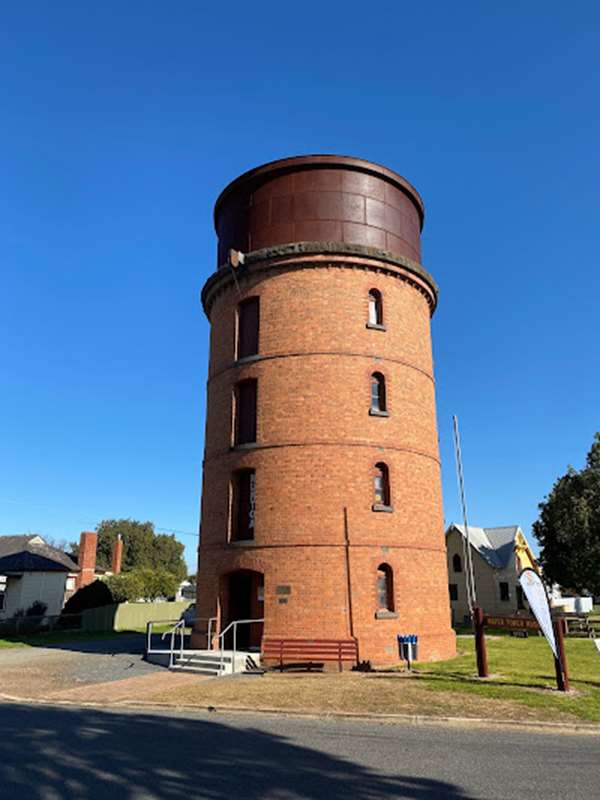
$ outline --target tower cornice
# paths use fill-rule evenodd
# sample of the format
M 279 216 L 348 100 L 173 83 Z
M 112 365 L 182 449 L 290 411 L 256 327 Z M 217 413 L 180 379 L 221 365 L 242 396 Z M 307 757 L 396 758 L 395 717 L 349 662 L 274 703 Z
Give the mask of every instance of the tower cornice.
M 425 297 L 432 316 L 437 305 L 439 289 L 432 276 L 421 264 L 406 257 L 389 251 L 363 245 L 334 242 L 298 242 L 259 249 L 245 254 L 244 264 L 236 268 L 223 265 L 207 279 L 201 293 L 201 299 L 204 310 L 209 319 L 212 306 L 218 296 L 236 282 L 240 285 L 258 272 L 275 270 L 286 271 L 297 269 L 333 268 L 360 269 L 383 273 L 408 283 Z

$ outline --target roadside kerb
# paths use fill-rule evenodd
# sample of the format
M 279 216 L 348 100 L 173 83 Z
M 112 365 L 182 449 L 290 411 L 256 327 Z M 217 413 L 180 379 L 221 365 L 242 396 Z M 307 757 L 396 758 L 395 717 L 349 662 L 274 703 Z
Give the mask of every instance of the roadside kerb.
M 124 709 L 140 709 L 161 711 L 170 710 L 175 712 L 182 711 L 208 712 L 222 714 L 261 714 L 277 716 L 331 720 L 337 719 L 376 722 L 384 724 L 408 724 L 416 726 L 443 725 L 454 727 L 497 728 L 553 734 L 600 736 L 600 725 L 583 723 L 507 720 L 479 717 L 462 717 L 401 714 L 373 714 L 354 712 L 306 712 L 299 710 L 283 710 L 275 708 L 255 708 L 239 706 L 201 706 L 192 704 L 168 703 L 123 700 L 110 703 L 79 702 L 67 700 L 51 700 L 40 698 L 17 697 L 0 694 L 0 703 L 13 704 L 18 703 L 41 706 L 61 706 L 79 708 L 93 708 L 105 711 Z

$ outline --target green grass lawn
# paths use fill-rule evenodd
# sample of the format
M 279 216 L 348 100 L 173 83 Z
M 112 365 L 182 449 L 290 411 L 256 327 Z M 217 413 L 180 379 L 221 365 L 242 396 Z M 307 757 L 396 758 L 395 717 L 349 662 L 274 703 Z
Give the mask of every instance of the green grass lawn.
M 137 633 L 146 634 L 146 626 L 140 628 L 130 629 L 126 631 L 91 632 L 73 631 L 60 631 L 40 633 L 25 634 L 18 636 L 8 636 L 0 637 L 0 649 L 19 647 L 43 647 L 48 645 L 80 641 L 101 640 Z M 173 622 L 166 622 L 153 625 L 153 634 L 160 634 L 170 631 L 173 626 Z M 186 633 L 190 632 L 191 628 L 186 628 Z
M 523 639 L 506 636 L 491 637 L 487 635 L 489 679 L 483 680 L 477 678 L 473 638 L 468 636 L 457 638 L 458 657 L 449 661 L 418 665 L 418 684 L 433 692 L 448 692 L 465 694 L 465 702 L 477 703 L 477 697 L 514 701 L 531 710 L 536 709 L 571 715 L 586 721 L 600 722 L 600 655 L 591 639 L 566 638 L 566 653 L 572 692 L 566 695 L 557 691 L 552 653 L 544 637 L 533 636 Z

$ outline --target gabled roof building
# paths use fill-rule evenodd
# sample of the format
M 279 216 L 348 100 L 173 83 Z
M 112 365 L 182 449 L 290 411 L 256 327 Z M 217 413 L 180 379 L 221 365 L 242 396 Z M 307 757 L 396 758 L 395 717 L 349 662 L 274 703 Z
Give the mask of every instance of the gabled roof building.
M 113 549 L 111 570 L 101 569 L 96 563 L 96 555 L 98 534 L 94 532 L 81 532 L 78 554 L 76 558 L 49 544 L 38 534 L 0 536 L 0 621 L 9 619 L 21 612 L 25 613 L 36 602 L 46 606 L 45 614 L 51 616 L 60 614 L 65 603 L 74 592 L 92 582 L 95 578 L 120 572 L 123 544 L 119 538 Z
M 527 566 L 539 571 L 535 556 L 520 526 L 516 525 L 486 528 L 469 525 L 469 534 L 478 605 L 489 615 L 509 615 L 527 612 L 526 600 L 518 583 L 518 574 Z M 463 525 L 452 523 L 446 531 L 446 540 L 450 596 L 453 624 L 469 621 L 469 612 L 466 589 L 466 533 Z
M 26 611 L 36 602 L 43 603 L 46 607 L 46 614 L 51 615 L 59 614 L 67 597 L 75 590 L 79 571 L 77 563 L 66 553 L 46 543 L 40 535 L 0 536 L 0 619 L 12 618 L 17 612 Z

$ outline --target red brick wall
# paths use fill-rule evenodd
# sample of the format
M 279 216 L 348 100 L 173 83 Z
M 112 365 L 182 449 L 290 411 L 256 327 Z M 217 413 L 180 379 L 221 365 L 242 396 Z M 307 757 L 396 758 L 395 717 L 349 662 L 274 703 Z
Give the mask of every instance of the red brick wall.
M 77 580 L 77 589 L 81 588 L 92 582 L 95 578 L 96 554 L 98 534 L 94 532 L 81 532 L 78 558 L 78 564 L 80 571 Z
M 122 561 L 123 545 L 123 541 L 119 535 L 114 544 L 112 552 L 111 565 L 111 570 L 114 575 L 121 573 Z
M 422 659 L 446 658 L 456 651 L 450 622 L 430 335 L 430 306 L 427 298 L 400 269 L 394 274 L 374 269 L 373 258 L 354 269 L 351 257 L 340 261 L 305 256 L 303 268 L 264 269 L 268 264 L 255 264 L 238 274 L 239 289 L 232 284 L 218 295 L 210 311 L 211 336 L 198 588 L 198 615 L 209 618 L 226 606 L 227 573 L 241 568 L 264 573 L 265 636 L 281 637 L 348 638 L 351 634 L 344 519 L 347 510 L 353 623 L 361 658 L 380 664 L 397 662 L 396 633 L 418 633 Z M 232 472 L 243 467 L 256 469 L 256 521 L 254 542 L 228 545 L 229 483 Z M 257 447 L 231 451 L 233 386 L 245 377 L 258 379 Z M 234 364 L 235 311 L 238 301 L 256 294 L 260 297 L 259 358 L 243 365 Z M 376 619 L 376 572 L 382 562 L 393 567 L 396 619 Z M 392 513 L 373 512 L 373 465 L 385 461 L 390 472 Z M 370 416 L 370 376 L 375 370 L 386 376 L 388 418 Z M 367 329 L 368 291 L 374 287 L 382 293 L 385 331 Z M 290 595 L 278 595 L 276 586 L 290 586 Z

